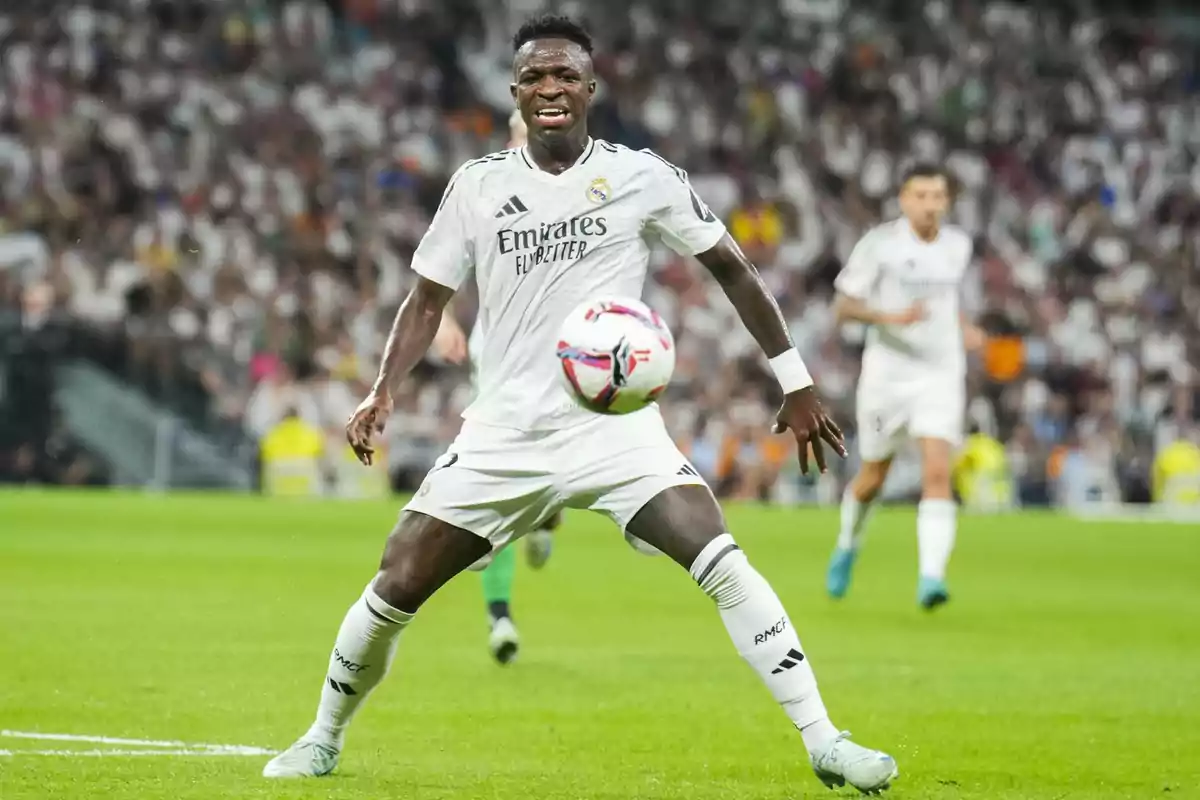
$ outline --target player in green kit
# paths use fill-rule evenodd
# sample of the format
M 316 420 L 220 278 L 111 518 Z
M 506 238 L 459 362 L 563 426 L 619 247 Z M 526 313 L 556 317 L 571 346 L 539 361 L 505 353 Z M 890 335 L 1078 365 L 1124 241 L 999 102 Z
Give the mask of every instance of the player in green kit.
M 479 562 L 475 568 L 482 570 L 481 579 L 484 598 L 490 622 L 489 648 L 494 658 L 501 664 L 511 663 L 519 651 L 519 635 L 512 618 L 511 604 L 517 557 L 516 548 L 504 547 Z M 442 358 L 453 363 L 470 362 L 473 382 L 477 371 L 477 360 L 483 339 L 483 332 L 477 321 L 468 337 L 455 319 L 451 310 L 447 309 L 434 342 L 434 349 Z M 552 531 L 559 525 L 560 515 L 554 515 L 539 530 L 531 532 L 524 537 L 528 565 L 535 570 L 545 565 L 551 553 L 553 541 Z M 526 141 L 526 125 L 515 110 L 510 118 L 510 148 L 523 147 Z

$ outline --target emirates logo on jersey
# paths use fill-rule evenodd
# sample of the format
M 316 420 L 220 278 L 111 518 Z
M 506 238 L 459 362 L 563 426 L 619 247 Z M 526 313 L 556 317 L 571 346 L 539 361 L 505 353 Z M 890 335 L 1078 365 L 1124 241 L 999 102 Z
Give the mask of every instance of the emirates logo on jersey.
M 942 293 L 958 291 L 959 281 L 956 277 L 926 276 L 902 276 L 899 280 L 900 285 L 912 296 L 928 296 Z
M 562 261 L 577 261 L 583 258 L 589 247 L 589 241 L 604 237 L 609 230 L 606 218 L 601 216 L 581 215 L 562 222 L 542 224 L 536 227 L 520 229 L 504 229 L 497 232 L 497 248 L 500 255 L 515 255 L 515 273 L 521 277 L 540 265 Z

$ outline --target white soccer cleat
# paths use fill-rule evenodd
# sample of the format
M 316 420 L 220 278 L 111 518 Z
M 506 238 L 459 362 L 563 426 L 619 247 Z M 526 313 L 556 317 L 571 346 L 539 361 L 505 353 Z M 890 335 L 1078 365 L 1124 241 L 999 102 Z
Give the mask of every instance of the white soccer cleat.
M 536 570 L 544 567 L 552 552 L 553 546 L 553 533 L 548 530 L 536 530 L 526 535 L 525 540 L 526 556 L 529 566 Z
M 292 778 L 315 777 L 327 775 L 336 768 L 339 757 L 339 750 L 329 744 L 302 738 L 285 751 L 266 764 L 263 770 L 263 776 L 267 778 Z
M 486 554 L 468 567 L 468 570 L 474 572 L 481 572 L 487 569 L 493 561 L 495 550 Z
M 519 635 L 511 619 L 507 617 L 501 617 L 493 620 L 489 641 L 489 649 L 498 663 L 506 665 L 515 660 L 519 649 Z
M 895 760 L 884 752 L 868 749 L 850 741 L 848 732 L 842 732 L 822 755 L 811 757 L 813 769 L 819 779 L 830 789 L 849 784 L 865 794 L 876 794 L 886 790 L 899 773 Z
M 656 556 L 663 555 L 662 551 L 627 532 L 624 535 L 625 540 L 630 547 L 640 554 L 648 556 Z

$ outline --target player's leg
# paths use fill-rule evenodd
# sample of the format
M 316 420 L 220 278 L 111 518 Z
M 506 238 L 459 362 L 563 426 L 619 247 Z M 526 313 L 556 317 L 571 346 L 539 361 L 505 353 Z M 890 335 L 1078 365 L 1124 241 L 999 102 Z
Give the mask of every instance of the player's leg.
M 714 603 L 737 650 L 753 668 L 800 731 L 818 774 L 829 784 L 848 782 L 867 791 L 884 787 L 895 776 L 895 763 L 889 756 L 854 745 L 830 723 L 808 660 L 783 606 L 766 580 L 752 567 L 727 530 L 722 512 L 710 490 L 670 439 L 657 413 L 605 419 L 593 432 L 576 436 L 577 463 L 570 484 L 573 502 L 606 514 L 630 535 L 664 553 L 687 570 Z
M 422 513 L 405 512 L 388 540 L 377 575 L 347 612 L 336 637 L 313 725 L 293 746 L 267 764 L 263 774 L 267 777 L 299 777 L 324 775 L 335 769 L 347 726 L 372 690 L 383 680 L 394 658 L 401 633 L 409 625 L 420 606 L 448 580 L 471 565 L 490 550 L 488 540 Z
M 530 448 L 520 432 L 467 424 L 449 451 L 426 477 L 420 489 L 406 507 L 394 532 L 389 537 L 377 575 L 347 614 L 336 639 L 315 722 L 303 737 L 264 768 L 266 777 L 323 776 L 335 767 L 347 725 L 372 689 L 383 679 L 393 658 L 400 634 L 420 607 L 441 585 L 463 570 L 484 565 L 491 551 L 505 547 L 513 533 L 530 529 L 550 512 L 555 498 L 550 477 L 544 470 L 545 454 Z
M 885 788 L 898 773 L 893 758 L 850 742 L 830 720 L 819 691 L 811 664 L 787 613 L 770 584 L 753 567 L 727 530 L 721 510 L 707 487 L 694 485 L 667 488 L 648 502 L 627 525 L 629 532 L 658 548 L 686 569 L 707 595 L 712 598 L 737 651 L 760 677 L 801 735 L 817 775 L 830 786 L 848 783 L 866 792 Z
M 903 405 L 893 400 L 889 405 L 882 405 L 883 394 L 873 390 L 869 384 L 862 383 L 858 393 L 857 440 L 861 466 L 844 491 L 841 504 L 839 534 L 827 569 L 826 586 L 829 596 L 835 599 L 844 597 L 850 585 L 853 569 L 874 504 L 880 493 L 888 475 L 897 444 L 907 420 Z
M 922 496 L 918 506 L 917 531 L 919 558 L 918 602 L 923 608 L 932 609 L 945 603 L 950 597 L 945 584 L 946 570 L 956 539 L 957 507 L 952 495 L 952 464 L 954 452 L 961 442 L 965 407 L 965 388 L 960 377 L 934 380 L 921 388 L 924 401 L 914 409 L 910 431 L 918 443 L 922 466 Z
M 957 508 L 951 492 L 951 463 L 953 456 L 953 444 L 940 438 L 922 437 L 918 441 L 922 464 L 922 496 L 918 506 L 917 529 L 919 560 L 918 602 L 926 609 L 933 609 L 950 599 L 945 580 L 947 567 L 955 544 Z
M 502 664 L 512 663 L 519 651 L 519 634 L 511 613 L 512 589 L 515 577 L 517 556 L 515 547 L 505 547 L 494 554 L 482 570 L 482 586 L 489 617 L 489 649 L 496 660 Z M 532 569 L 541 569 L 549 558 L 553 544 L 553 532 L 561 523 L 561 512 L 555 512 L 524 537 L 527 561 Z
M 853 569 L 873 506 L 886 480 L 892 461 L 890 456 L 880 460 L 864 461 L 844 491 L 840 508 L 840 527 L 834 550 L 828 566 L 826 588 L 830 597 L 837 599 L 844 597 L 850 585 Z
M 519 647 L 519 636 L 511 615 L 512 588 L 516 569 L 516 548 L 509 546 L 497 551 L 481 574 L 481 582 L 489 619 L 489 649 L 496 660 L 502 664 L 507 664 L 516 658 Z

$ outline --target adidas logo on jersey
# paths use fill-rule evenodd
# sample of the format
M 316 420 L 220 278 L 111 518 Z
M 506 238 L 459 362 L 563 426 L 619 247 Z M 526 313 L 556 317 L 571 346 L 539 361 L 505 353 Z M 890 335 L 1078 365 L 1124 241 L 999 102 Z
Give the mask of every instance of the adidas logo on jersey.
M 529 210 L 516 195 L 512 195 L 508 200 L 494 216 L 497 219 L 518 214 L 527 212 Z

